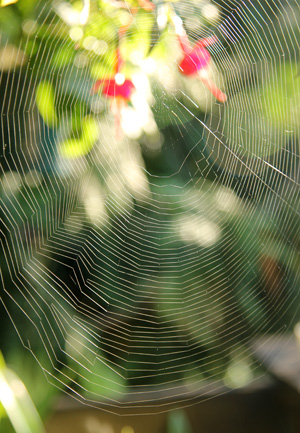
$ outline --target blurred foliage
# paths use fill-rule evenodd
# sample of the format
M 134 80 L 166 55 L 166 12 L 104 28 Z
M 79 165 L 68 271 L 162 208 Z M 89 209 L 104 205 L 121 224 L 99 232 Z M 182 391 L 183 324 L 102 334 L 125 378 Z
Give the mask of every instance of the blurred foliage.
M 2 355 L 0 351 L 0 424 L 1 430 L 8 432 L 10 431 L 10 426 L 13 426 L 15 433 L 44 433 L 45 431 L 43 425 L 26 389 L 22 382 L 14 372 L 6 366 Z M 9 418 L 10 424 L 6 422 Z
M 2 122 L 3 161 L 1 218 L 5 222 L 1 236 L 2 293 L 0 343 L 6 358 L 20 369 L 20 374 L 43 415 L 53 396 L 40 370 L 30 360 L 23 363 L 14 347 L 19 337 L 7 338 L 6 321 L 11 317 L 23 344 L 42 366 L 49 381 L 75 396 L 79 392 L 91 400 L 121 398 L 129 387 L 200 383 L 207 379 L 224 379 L 228 387 L 246 384 L 254 375 L 254 364 L 246 345 L 250 338 L 260 332 L 278 332 L 294 324 L 300 299 L 296 289 L 299 279 L 298 271 L 295 209 L 297 205 L 286 193 L 292 184 L 280 182 L 280 171 L 293 176 L 292 151 L 275 173 L 272 167 L 284 150 L 297 144 L 297 133 L 286 133 L 285 126 L 298 131 L 298 95 L 292 84 L 297 72 L 297 58 L 285 67 L 286 84 L 282 84 L 283 72 L 279 61 L 273 66 L 276 91 L 261 72 L 229 67 L 238 61 L 242 43 L 238 38 L 233 44 L 220 38 L 217 57 L 212 47 L 211 75 L 216 83 L 224 85 L 230 96 L 228 105 L 219 105 L 199 80 L 183 78 L 177 68 L 179 45 L 168 13 L 164 17 L 162 6 L 172 7 L 182 19 L 191 40 L 197 40 L 215 30 L 218 22 L 228 10 L 226 1 L 218 7 L 212 20 L 204 9 L 210 2 L 199 2 L 192 5 L 187 13 L 178 2 L 157 2 L 155 11 L 146 11 L 134 1 L 130 12 L 122 2 L 91 1 L 89 20 L 82 24 L 82 2 L 44 2 L 20 0 L 0 10 L 1 68 L 0 94 L 3 101 L 3 113 L 10 113 Z M 123 140 L 114 138 L 113 106 L 101 93 L 91 94 L 96 80 L 108 79 L 115 74 L 116 49 L 119 44 L 123 62 L 121 72 L 132 80 L 137 90 L 122 118 Z M 143 346 L 146 342 L 135 338 L 142 330 L 147 336 L 147 360 Z M 243 15 L 236 17 L 236 28 L 245 30 Z M 252 57 L 255 44 L 253 40 L 243 52 Z M 179 413 L 173 432 L 186 421 Z M 119 39 L 120 26 L 127 26 L 125 36 Z M 39 397 L 46 389 L 47 403 Z M 156 302 L 149 296 L 156 293 Z M 261 164 L 267 160 L 269 169 Z M 232 378 L 242 376 L 239 382 Z
M 167 433 L 189 433 L 193 432 L 191 427 L 187 416 L 183 410 L 176 410 L 174 411 L 173 411 L 168 414 L 167 427 Z

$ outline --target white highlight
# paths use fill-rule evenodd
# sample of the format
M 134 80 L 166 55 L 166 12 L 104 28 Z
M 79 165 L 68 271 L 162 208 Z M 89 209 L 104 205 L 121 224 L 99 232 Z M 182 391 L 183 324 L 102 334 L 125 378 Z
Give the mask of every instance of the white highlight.
M 194 216 L 196 215 L 186 215 L 179 219 L 178 229 L 180 237 L 184 242 L 189 243 L 196 243 L 204 247 L 209 247 L 216 243 L 220 239 L 221 231 L 218 225 L 212 222 L 205 218 Z
M 115 76 L 115 81 L 117 85 L 121 85 L 124 84 L 125 80 L 125 78 L 124 74 L 120 73 L 117 73 Z
M 90 0 L 83 0 L 83 7 L 81 11 L 76 10 L 72 5 L 66 2 L 59 3 L 54 5 L 56 12 L 64 22 L 70 26 L 81 25 L 85 25 L 88 21 L 90 10 Z

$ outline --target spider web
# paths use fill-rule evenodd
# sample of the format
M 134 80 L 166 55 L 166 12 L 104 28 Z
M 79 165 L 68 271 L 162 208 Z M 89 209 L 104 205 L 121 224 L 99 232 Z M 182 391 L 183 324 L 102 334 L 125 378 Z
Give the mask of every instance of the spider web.
M 86 404 L 114 412 L 123 408 L 134 414 L 141 408 L 148 413 L 168 410 L 172 405 L 189 406 L 201 395 L 208 398 L 216 391 L 223 392 L 232 372 L 237 379 L 261 373 L 250 354 L 249 344 L 256 335 L 284 332 L 291 329 L 299 318 L 299 77 L 299 2 L 269 1 L 156 3 L 155 12 L 134 15 L 136 31 L 129 32 L 122 49 L 138 94 L 122 112 L 122 139 L 116 138 L 113 109 L 108 100 L 91 92 L 97 74 L 104 76 L 111 74 L 116 33 L 111 23 L 120 9 L 111 3 L 92 2 L 87 20 L 70 4 L 62 2 L 36 2 L 22 23 L 22 34 L 14 51 L 6 32 L 5 22 L 1 22 L 1 158 L 1 302 L 23 344 L 30 351 L 53 385 Z M 163 10 L 168 7 L 181 17 L 191 43 L 214 34 L 218 41 L 209 47 L 211 58 L 209 74 L 227 95 L 226 104 L 218 103 L 199 79 L 184 77 L 178 73 L 178 49 L 172 23 L 163 28 Z M 149 53 L 142 53 L 149 26 L 151 37 Z M 231 370 L 240 364 L 244 370 Z M 44 95 L 39 103 L 38 91 Z M 3 61 L 10 63 L 6 71 Z

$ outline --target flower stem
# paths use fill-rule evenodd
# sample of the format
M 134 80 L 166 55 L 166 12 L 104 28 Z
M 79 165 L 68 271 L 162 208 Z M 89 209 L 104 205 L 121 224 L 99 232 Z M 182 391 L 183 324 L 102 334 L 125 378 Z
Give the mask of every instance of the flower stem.
M 224 103 L 227 101 L 227 95 L 220 90 L 216 85 L 208 76 L 207 72 L 204 70 L 200 70 L 198 74 L 200 78 L 203 83 L 208 89 L 215 97 L 219 102 Z

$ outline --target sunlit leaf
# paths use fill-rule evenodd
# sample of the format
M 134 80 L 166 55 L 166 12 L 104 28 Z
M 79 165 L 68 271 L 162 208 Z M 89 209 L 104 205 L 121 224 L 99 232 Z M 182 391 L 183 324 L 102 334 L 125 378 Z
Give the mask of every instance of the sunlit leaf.
M 60 152 L 64 157 L 71 158 L 75 158 L 83 156 L 87 154 L 93 147 L 97 139 L 99 134 L 99 130 L 98 125 L 96 120 L 92 118 L 88 118 L 83 122 L 82 129 L 82 134 L 80 138 L 76 139 L 69 139 L 63 142 L 60 146 Z
M 299 74 L 299 68 L 297 64 L 287 63 L 284 66 L 278 65 L 273 74 L 273 80 L 264 80 L 262 83 L 262 87 L 260 90 L 260 98 L 262 101 L 262 109 L 267 118 L 269 118 L 274 126 L 281 127 L 283 130 L 287 125 L 293 128 L 299 128 L 300 124 L 299 115 L 300 107 L 298 85 L 300 79 Z
M 8 6 L 9 5 L 17 2 L 19 0 L 0 0 L 0 7 Z
M 82 136 L 83 140 L 88 144 L 86 145 L 93 145 L 98 137 L 99 131 L 98 125 L 97 121 L 93 118 L 88 118 L 84 121 L 82 129 L 83 131 Z
M 54 126 L 57 120 L 55 108 L 55 93 L 52 84 L 47 81 L 43 81 L 38 84 L 36 92 L 36 103 L 41 116 L 45 122 L 49 126 Z

